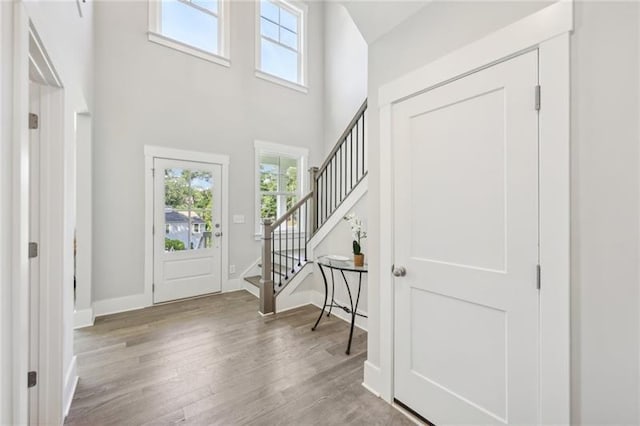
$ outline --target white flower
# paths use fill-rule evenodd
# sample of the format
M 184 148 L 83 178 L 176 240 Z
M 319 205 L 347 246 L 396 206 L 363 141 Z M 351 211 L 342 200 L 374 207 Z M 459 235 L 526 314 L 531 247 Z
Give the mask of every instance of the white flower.
M 352 233 L 353 240 L 360 244 L 361 240 L 367 237 L 367 233 L 363 229 L 363 222 L 353 212 L 348 214 L 344 218 L 350 225 Z

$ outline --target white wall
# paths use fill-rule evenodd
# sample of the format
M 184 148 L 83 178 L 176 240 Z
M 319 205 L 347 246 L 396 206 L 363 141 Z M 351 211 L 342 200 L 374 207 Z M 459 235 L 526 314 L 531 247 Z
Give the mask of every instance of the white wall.
M 639 181 L 638 122 L 640 115 L 638 100 L 640 74 L 639 63 L 639 34 L 638 3 L 592 2 L 578 2 L 575 11 L 575 32 L 572 38 L 572 148 L 572 361 L 573 421 L 578 424 L 639 424 L 638 317 L 638 254 Z
M 64 206 L 60 222 L 56 224 L 63 237 L 57 243 L 62 261 L 60 275 L 55 275 L 56 285 L 63 290 L 55 304 L 62 303 L 62 371 L 56 372 L 62 382 L 72 369 L 73 349 L 72 327 L 73 323 L 73 253 L 72 248 L 74 219 L 73 204 L 74 192 L 72 163 L 75 137 L 74 126 L 75 113 L 89 110 L 92 99 L 92 67 L 93 21 L 91 3 L 84 5 L 84 18 L 80 18 L 76 2 L 29 1 L 21 3 L 37 31 L 65 88 L 64 107 L 64 126 L 65 150 L 58 159 L 65 165 L 59 169 L 65 171 L 60 180 L 62 197 L 55 201 Z M 11 374 L 15 366 L 22 365 L 20 361 L 11 357 L 13 334 L 22 329 L 24 325 L 12 323 L 13 309 L 17 308 L 15 304 L 11 307 L 11 273 L 10 268 L 12 239 L 10 209 L 3 209 L 0 218 L 1 259 L 0 270 L 1 329 L 0 333 L 0 424 L 13 424 L 27 414 L 21 404 L 16 412 L 12 407 L 22 396 L 13 392 Z M 1 126 L 0 151 L 0 197 L 3 206 L 11 205 L 14 188 L 11 178 L 16 163 L 12 162 L 15 146 L 11 136 L 14 119 L 11 112 L 14 86 L 12 78 L 13 60 L 12 52 L 13 34 L 13 2 L 1 2 L 0 73 L 2 96 L 0 111 Z M 59 407 L 54 408 L 61 414 L 63 402 L 59 401 Z M 62 419 L 46 419 L 54 423 L 60 423 Z
M 367 82 L 368 48 L 366 43 L 345 7 L 339 3 L 325 2 L 324 40 L 324 53 L 325 57 L 324 70 L 325 87 L 324 94 L 324 136 L 325 144 L 324 155 L 330 152 L 367 96 Z
M 230 155 L 230 215 L 244 214 L 246 224 L 229 224 L 230 262 L 241 272 L 260 256 L 260 244 L 254 240 L 254 139 L 309 148 L 311 164 L 319 164 L 322 158 L 323 41 L 321 36 L 323 24 L 323 5 L 316 2 L 309 2 L 309 93 L 305 94 L 255 77 L 254 52 L 255 11 L 253 2 L 231 2 L 231 68 L 218 65 L 147 41 L 147 4 L 144 0 L 118 2 L 96 2 L 96 103 L 94 127 L 94 301 L 139 294 L 144 292 L 144 165 L 143 148 L 145 144 Z
M 638 345 L 639 341 L 638 246 L 638 171 L 638 102 L 639 86 L 638 5 L 634 3 L 580 2 L 576 6 L 576 30 L 572 38 L 572 354 L 572 416 L 575 423 L 637 424 L 640 420 L 638 412 Z M 376 264 L 378 243 L 375 230 L 379 225 L 378 127 L 377 90 L 381 85 L 544 7 L 544 2 L 434 2 L 369 46 L 369 118 L 368 122 L 370 178 L 369 195 L 369 262 Z M 378 278 L 374 271 L 369 277 L 369 362 L 379 364 Z

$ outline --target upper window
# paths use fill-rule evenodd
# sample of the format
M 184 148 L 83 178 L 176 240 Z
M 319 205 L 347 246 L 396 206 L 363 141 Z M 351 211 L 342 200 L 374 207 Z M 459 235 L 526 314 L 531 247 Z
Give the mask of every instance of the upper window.
M 149 15 L 149 39 L 172 48 L 212 61 L 228 65 L 228 42 L 227 5 L 225 0 L 150 0 Z
M 262 73 L 280 80 L 302 86 L 306 86 L 305 69 L 305 21 L 306 7 L 283 0 L 261 0 L 258 7 L 258 39 L 256 44 L 257 52 L 256 57 L 259 76 L 266 77 Z

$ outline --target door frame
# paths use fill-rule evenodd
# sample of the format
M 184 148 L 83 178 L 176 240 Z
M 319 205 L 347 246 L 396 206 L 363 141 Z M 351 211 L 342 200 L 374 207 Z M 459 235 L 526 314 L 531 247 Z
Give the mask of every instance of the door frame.
M 12 298 L 11 333 L 11 396 L 6 396 L 10 401 L 12 411 L 8 416 L 14 424 L 27 424 L 29 417 L 29 391 L 26 383 L 30 347 L 29 326 L 31 320 L 29 288 L 30 283 L 28 254 L 30 211 L 30 187 L 29 164 L 30 159 L 28 117 L 30 105 L 29 88 L 29 67 L 30 61 L 40 68 L 40 73 L 47 76 L 47 85 L 42 85 L 40 97 L 41 123 L 40 142 L 40 210 L 48 212 L 40 217 L 39 247 L 40 269 L 39 286 L 40 297 L 37 386 L 30 391 L 38 393 L 37 407 L 38 417 L 51 422 L 62 421 L 75 388 L 76 378 L 74 356 L 68 365 L 64 365 L 66 301 L 70 294 L 64 286 L 69 283 L 73 226 L 70 199 L 73 195 L 67 170 L 70 163 L 68 131 L 72 122 L 66 106 L 66 92 L 53 64 L 22 1 L 12 2 L 13 23 L 12 90 L 9 94 L 12 116 L 5 124 L 10 123 L 12 135 L 10 164 L 11 170 L 10 194 L 11 205 L 9 223 L 11 227 L 9 252 L 7 258 L 11 279 Z M 40 57 L 31 57 L 30 40 L 35 43 Z
M 365 386 L 379 391 L 381 397 L 391 404 L 394 400 L 394 279 L 390 273 L 393 262 L 394 242 L 393 180 L 394 174 L 391 159 L 394 155 L 392 131 L 393 106 L 401 101 L 476 72 L 525 52 L 537 49 L 539 53 L 539 82 L 543 99 L 539 117 L 539 202 L 540 262 L 542 270 L 542 286 L 540 292 L 540 345 L 539 410 L 541 423 L 570 424 L 570 416 L 570 38 L 573 27 L 573 0 L 562 0 L 419 69 L 409 73 L 379 88 L 380 144 L 380 188 L 379 259 L 378 272 L 380 278 L 378 300 L 369 300 L 380 305 L 380 360 L 379 371 L 367 361 L 364 369 L 375 374 L 365 375 Z
M 229 231 L 229 156 L 221 154 L 208 153 L 163 147 L 149 145 L 145 145 L 144 149 L 145 163 L 145 254 L 144 281 L 145 286 L 144 295 L 146 306 L 153 306 L 154 244 L 153 232 L 154 218 L 154 159 L 159 158 L 215 164 L 220 165 L 222 169 L 222 185 L 221 190 L 222 194 L 221 223 L 222 230 L 221 271 L 221 291 L 225 293 L 228 280 Z

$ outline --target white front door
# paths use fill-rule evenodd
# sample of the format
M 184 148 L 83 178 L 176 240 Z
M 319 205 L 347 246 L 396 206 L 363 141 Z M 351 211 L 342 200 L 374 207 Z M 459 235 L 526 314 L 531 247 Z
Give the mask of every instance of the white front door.
M 394 185 L 394 259 L 397 276 L 405 267 L 407 275 L 395 278 L 395 398 L 435 424 L 538 424 L 539 295 L 537 287 L 538 243 L 538 116 L 535 106 L 535 88 L 538 83 L 538 52 L 532 51 L 403 101 L 393 107 Z
M 222 240 L 221 218 L 222 206 L 222 178 L 221 165 L 206 163 L 155 158 L 154 165 L 154 303 L 196 296 L 221 291 L 222 270 L 221 266 Z

